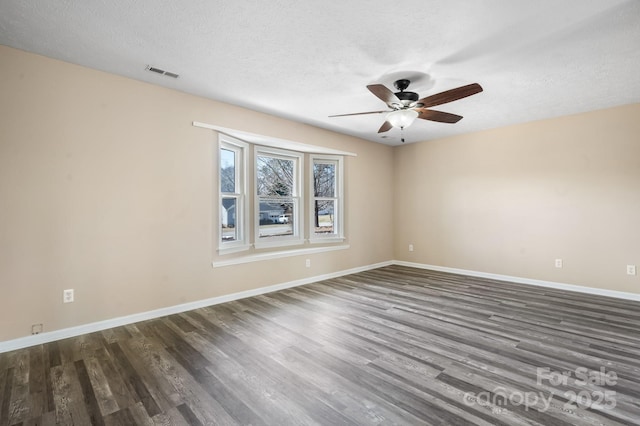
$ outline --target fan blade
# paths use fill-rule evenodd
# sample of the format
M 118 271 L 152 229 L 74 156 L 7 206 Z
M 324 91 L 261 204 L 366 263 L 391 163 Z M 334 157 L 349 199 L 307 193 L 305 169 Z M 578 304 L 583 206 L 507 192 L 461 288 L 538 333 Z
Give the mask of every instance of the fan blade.
M 387 121 L 385 121 L 382 125 L 378 131 L 378 133 L 382 133 L 386 132 L 392 128 L 393 127 L 391 123 Z
M 421 108 L 415 108 L 419 115 L 418 118 L 433 121 L 445 123 L 456 123 L 462 119 L 463 117 L 455 114 L 433 110 Z
M 398 103 L 401 101 L 397 97 L 393 92 L 383 85 L 379 84 L 374 84 L 372 85 L 368 85 L 367 87 L 373 94 L 384 102 L 388 104 L 394 103 Z
M 391 111 L 386 110 L 388 111 L 372 111 L 368 112 L 352 113 L 347 114 L 333 115 L 327 117 L 341 117 L 346 116 L 363 115 L 368 114 L 387 113 Z
M 467 97 L 483 91 L 482 87 L 476 83 L 475 83 L 449 90 L 423 98 L 418 101 L 418 104 L 422 104 L 422 109 L 447 103 Z

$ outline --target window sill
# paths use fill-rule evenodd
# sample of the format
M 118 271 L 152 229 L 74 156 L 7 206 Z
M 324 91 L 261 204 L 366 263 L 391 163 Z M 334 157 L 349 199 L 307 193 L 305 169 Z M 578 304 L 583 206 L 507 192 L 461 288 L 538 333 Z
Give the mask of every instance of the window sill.
M 290 250 L 264 253 L 248 255 L 232 259 L 220 261 L 213 261 L 211 266 L 215 268 L 234 265 L 261 261 L 294 256 L 312 254 L 332 251 L 349 249 L 350 245 L 336 245 L 336 246 L 308 248 Z
M 251 247 L 251 245 L 239 245 L 241 246 L 227 247 L 222 247 L 218 248 L 218 254 L 223 255 L 235 253 L 249 250 Z

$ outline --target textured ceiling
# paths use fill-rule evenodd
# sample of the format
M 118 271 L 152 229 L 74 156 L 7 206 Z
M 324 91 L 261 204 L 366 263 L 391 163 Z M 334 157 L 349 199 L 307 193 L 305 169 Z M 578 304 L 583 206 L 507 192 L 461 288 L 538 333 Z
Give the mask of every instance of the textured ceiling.
M 640 0 L 547 0 L 525 1 L 503 0 L 405 0 L 401 2 L 373 0 L 326 1 L 292 0 L 192 0 L 181 2 L 173 0 L 0 0 L 0 44 L 260 111 L 390 145 L 400 144 L 400 132 L 396 128 L 381 136 L 376 132 L 384 120 L 384 114 L 332 118 L 328 115 L 386 109 L 385 104 L 366 90 L 366 84 L 381 83 L 392 89 L 393 80 L 409 77 L 413 82 L 409 89 L 423 96 L 475 82 L 482 84 L 485 92 L 436 108 L 466 117 L 455 125 L 418 120 L 403 132 L 407 143 L 625 104 L 640 102 Z M 179 79 L 173 79 L 146 71 L 147 64 L 180 74 Z

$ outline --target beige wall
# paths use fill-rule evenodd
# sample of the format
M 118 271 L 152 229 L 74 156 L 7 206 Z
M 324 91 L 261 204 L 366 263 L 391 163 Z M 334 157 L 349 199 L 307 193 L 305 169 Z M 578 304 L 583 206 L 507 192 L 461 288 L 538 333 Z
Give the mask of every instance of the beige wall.
M 395 258 L 400 260 L 636 293 L 640 293 L 640 276 L 626 276 L 626 264 L 640 265 L 640 104 L 491 130 L 457 137 L 403 146 L 394 151 L 396 225 L 395 230 Z M 554 267 L 555 258 L 565 259 L 561 270 Z M 415 248 L 414 252 L 407 252 L 411 242 Z
M 173 91 L 0 46 L 0 341 L 27 336 L 33 323 L 44 323 L 46 332 L 255 288 L 392 260 L 392 231 L 390 226 L 379 227 L 371 212 L 390 217 L 393 207 L 385 201 L 392 197 L 392 148 Z M 358 157 L 346 159 L 346 219 L 351 249 L 212 269 L 217 214 L 214 210 L 217 185 L 214 174 L 215 132 L 191 126 L 193 120 L 358 153 Z M 76 303 L 62 304 L 62 290 L 75 288 Z M 312 268 L 304 268 L 304 258 L 312 258 Z
M 0 46 L 0 341 L 27 336 L 33 323 L 45 323 L 45 332 L 395 259 L 407 261 L 639 293 L 640 279 L 625 275 L 625 264 L 640 264 L 640 104 L 488 131 L 446 139 L 391 148 L 174 91 L 26 53 Z M 212 269 L 216 228 L 214 159 L 216 142 L 215 133 L 191 126 L 192 120 L 358 153 L 346 159 L 346 217 L 350 249 Z M 76 303 L 62 304 L 62 289 L 75 288 Z M 553 268 L 554 258 L 564 258 L 564 269 Z M 306 257 L 312 258 L 312 269 L 303 267 Z

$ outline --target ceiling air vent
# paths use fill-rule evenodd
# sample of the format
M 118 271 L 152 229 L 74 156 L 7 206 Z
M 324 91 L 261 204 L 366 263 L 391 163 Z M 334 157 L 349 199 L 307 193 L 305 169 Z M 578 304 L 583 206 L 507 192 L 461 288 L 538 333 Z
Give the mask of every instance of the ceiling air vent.
M 165 70 L 148 65 L 146 68 L 147 70 L 158 74 L 167 76 L 173 78 L 177 78 L 180 76 L 177 74 L 172 72 L 166 71 Z

